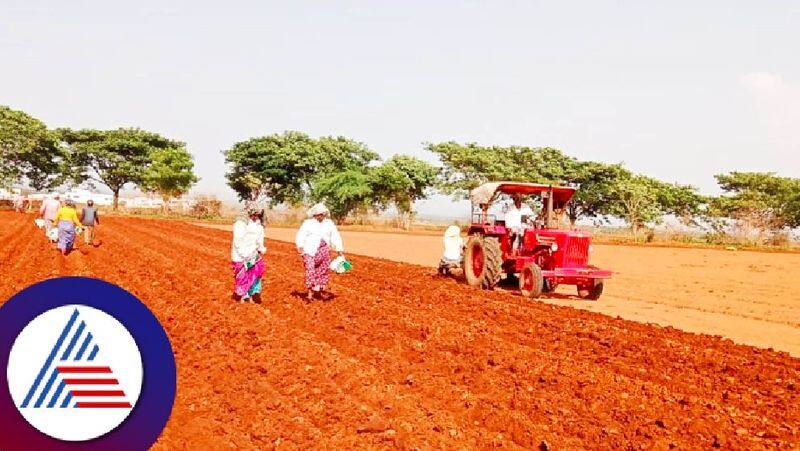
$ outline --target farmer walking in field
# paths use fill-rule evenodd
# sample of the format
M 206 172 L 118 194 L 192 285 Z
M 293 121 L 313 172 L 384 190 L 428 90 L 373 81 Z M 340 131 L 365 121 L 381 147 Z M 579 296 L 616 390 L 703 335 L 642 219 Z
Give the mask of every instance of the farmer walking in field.
M 93 242 L 95 234 L 95 227 L 100 225 L 99 213 L 92 200 L 91 199 L 87 201 L 87 205 L 81 210 L 81 219 L 84 235 L 84 241 L 86 245 L 93 245 Z
M 261 303 L 262 279 L 265 266 L 263 256 L 266 250 L 264 243 L 265 234 L 263 225 L 264 217 L 264 208 L 254 203 L 249 203 L 245 208 L 245 216 L 238 217 L 234 224 L 233 233 L 233 240 L 231 250 L 231 265 L 234 275 L 234 298 L 243 302 L 251 298 L 256 303 Z
M 337 252 L 339 256 L 343 256 L 343 244 L 341 236 L 334 222 L 328 218 L 330 212 L 324 204 L 318 203 L 309 209 L 307 213 L 308 217 L 302 224 L 296 235 L 296 246 L 304 261 L 305 273 L 305 284 L 308 290 L 307 299 L 312 300 L 316 297 L 330 298 L 331 295 L 324 293 L 329 282 L 330 261 L 330 254 L 331 248 Z
M 47 236 L 55 224 L 56 217 L 58 212 L 61 207 L 61 203 L 59 199 L 59 195 L 57 193 L 52 197 L 48 198 L 43 201 L 40 210 L 40 215 L 44 220 L 44 228 Z
M 57 246 L 63 255 L 68 255 L 73 248 L 75 241 L 77 228 L 81 225 L 75 205 L 74 201 L 68 199 L 62 207 L 58 210 L 54 221 L 58 229 L 58 241 Z

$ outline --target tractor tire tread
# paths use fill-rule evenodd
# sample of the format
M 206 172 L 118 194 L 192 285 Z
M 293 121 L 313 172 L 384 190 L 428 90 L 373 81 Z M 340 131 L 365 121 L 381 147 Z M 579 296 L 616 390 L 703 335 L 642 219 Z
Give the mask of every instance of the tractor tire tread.
M 524 268 L 520 274 L 519 281 L 520 279 L 520 291 L 523 295 L 534 299 L 539 297 L 543 291 L 545 283 L 539 266 L 534 263 L 531 263 Z M 528 270 L 530 270 L 534 279 L 534 283 L 532 289 L 527 293 L 523 288 L 523 284 L 525 277 L 523 273 Z
M 503 264 L 501 247 L 498 239 L 493 237 L 488 237 L 483 239 L 484 253 L 486 260 L 481 284 L 483 288 L 491 290 L 500 282 L 503 273 L 502 264 Z
M 483 246 L 483 237 L 479 235 L 474 235 L 469 238 L 465 247 L 464 259 L 462 263 L 462 266 L 464 277 L 468 285 L 473 286 L 481 286 L 482 278 L 474 275 L 473 268 L 471 267 L 473 259 L 472 254 L 477 241 L 478 245 Z

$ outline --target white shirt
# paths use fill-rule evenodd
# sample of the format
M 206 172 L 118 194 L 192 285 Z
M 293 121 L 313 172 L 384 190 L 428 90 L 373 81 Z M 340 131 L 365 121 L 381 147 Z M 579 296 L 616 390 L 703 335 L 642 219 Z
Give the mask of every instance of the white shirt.
M 44 201 L 39 212 L 43 215 L 44 219 L 52 221 L 56 218 L 57 212 L 61 205 L 60 201 L 52 198 L 49 198 Z
M 231 261 L 236 262 L 254 262 L 259 253 L 263 253 L 267 250 L 264 245 L 264 226 L 258 221 L 253 221 L 249 219 L 243 220 L 240 219 L 235 222 L 233 230 L 233 240 L 231 250 Z
M 341 236 L 336 226 L 333 221 L 327 218 L 320 222 L 315 219 L 311 218 L 305 220 L 298 231 L 296 237 L 296 245 L 298 249 L 302 249 L 303 253 L 310 256 L 316 255 L 321 242 L 324 241 L 337 252 L 343 252 L 343 244 Z
M 513 229 L 518 228 L 522 228 L 522 216 L 533 216 L 533 212 L 528 206 L 523 204 L 519 210 L 515 205 L 511 205 L 506 213 L 505 218 L 505 227 Z
M 451 261 L 460 260 L 463 243 L 463 241 L 460 235 L 460 230 L 458 226 L 451 226 L 445 231 L 444 238 L 444 258 Z

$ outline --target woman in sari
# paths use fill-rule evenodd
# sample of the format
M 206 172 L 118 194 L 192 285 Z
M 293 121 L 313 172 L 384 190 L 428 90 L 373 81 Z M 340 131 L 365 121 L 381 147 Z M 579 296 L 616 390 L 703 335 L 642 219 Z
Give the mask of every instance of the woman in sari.
M 77 227 L 80 227 L 81 223 L 76 209 L 74 201 L 68 199 L 63 206 L 59 208 L 53 222 L 56 226 L 58 231 L 58 236 L 57 247 L 63 255 L 68 255 L 73 248 L 75 241 Z
M 242 302 L 252 298 L 255 303 L 261 303 L 262 279 L 264 272 L 265 265 L 262 257 L 266 250 L 264 243 L 264 209 L 251 203 L 245 210 L 246 216 L 238 217 L 234 225 L 231 253 L 231 265 L 234 275 L 234 298 Z
M 319 297 L 328 298 L 332 297 L 326 290 L 329 280 L 330 252 L 332 247 L 339 255 L 343 255 L 343 244 L 341 236 L 335 224 L 328 218 L 329 212 L 323 203 L 318 203 L 308 210 L 307 214 L 309 218 L 303 222 L 296 236 L 296 246 L 304 261 L 305 273 L 305 285 L 308 290 L 307 297 L 309 301 Z

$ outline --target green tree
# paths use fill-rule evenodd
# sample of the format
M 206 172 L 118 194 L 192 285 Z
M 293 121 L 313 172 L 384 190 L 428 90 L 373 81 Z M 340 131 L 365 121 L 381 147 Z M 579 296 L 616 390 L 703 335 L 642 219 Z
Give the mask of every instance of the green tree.
M 723 216 L 737 220 L 749 222 L 753 225 L 764 230 L 776 231 L 786 227 L 800 227 L 800 179 L 778 176 L 773 173 L 745 172 L 732 172 L 728 174 L 721 174 L 714 176 L 725 194 L 710 200 L 709 205 L 709 212 L 711 216 Z
M 686 225 L 696 224 L 696 219 L 702 212 L 702 207 L 708 202 L 707 198 L 699 194 L 696 188 L 690 185 L 683 185 L 676 183 L 667 183 L 653 180 L 657 201 L 661 207 L 663 213 L 673 215 Z
M 371 170 L 369 174 L 375 203 L 377 207 L 384 208 L 394 204 L 407 229 L 412 222 L 414 214 L 413 206 L 416 201 L 425 198 L 429 190 L 435 183 L 439 170 L 430 164 L 417 158 L 405 155 L 395 155 L 381 165 Z
M 309 164 L 304 164 L 302 156 L 314 153 L 315 141 L 303 133 L 288 131 L 283 133 L 249 139 L 235 144 L 229 149 L 223 151 L 229 170 L 226 175 L 230 187 L 235 190 L 242 200 L 252 200 L 262 194 L 269 197 L 270 201 L 276 204 L 291 200 L 297 202 L 303 198 L 303 184 L 313 167 Z
M 579 189 L 567 205 L 567 215 L 572 226 L 581 217 L 596 217 L 611 214 L 614 210 L 612 204 L 618 200 L 616 186 L 621 179 L 632 177 L 631 173 L 620 164 L 608 164 L 588 161 L 586 162 L 574 162 L 567 171 L 565 180 L 579 185 Z
M 66 159 L 65 151 L 60 145 L 57 135 L 46 127 L 45 124 L 21 111 L 14 110 L 6 106 L 0 106 L 0 186 L 7 186 L 17 181 L 25 180 L 33 187 L 37 189 L 43 189 L 60 184 L 63 180 L 63 166 Z
M 314 184 L 311 196 L 315 201 L 324 201 L 331 212 L 331 217 L 337 221 L 342 221 L 350 214 L 355 211 L 366 211 L 371 205 L 373 193 L 369 175 L 363 171 L 356 169 L 349 169 L 318 178 Z
M 102 183 L 111 189 L 114 197 L 113 206 L 114 210 L 118 209 L 119 192 L 124 185 L 131 183 L 141 186 L 145 184 L 149 166 L 155 153 L 162 150 L 183 148 L 184 144 L 141 129 L 121 128 L 107 131 L 87 129 L 78 130 L 58 129 L 61 138 L 71 147 L 71 162 L 73 169 L 72 179 L 78 184 L 87 180 Z
M 638 236 L 639 229 L 647 223 L 659 220 L 664 213 L 662 206 L 658 203 L 658 189 L 653 179 L 640 175 L 632 175 L 619 179 L 615 184 L 613 190 L 613 198 L 609 205 L 609 213 L 622 218 L 630 225 L 634 239 Z
M 487 181 L 520 181 L 548 183 L 564 180 L 576 159 L 564 155 L 560 150 L 548 147 L 535 148 L 518 146 L 504 147 L 499 146 L 485 147 L 473 143 L 461 144 L 451 141 L 437 144 L 431 143 L 426 144 L 426 148 L 438 156 L 443 165 L 439 186 L 443 192 L 463 197 L 473 188 Z
M 168 204 L 170 200 L 185 194 L 198 179 L 194 172 L 194 160 L 182 144 L 180 147 L 170 147 L 154 150 L 150 156 L 151 161 L 146 171 L 143 183 L 143 188 L 154 191 L 160 194 L 164 202 L 163 207 L 164 211 L 168 211 Z
M 377 154 L 371 151 L 363 144 L 344 137 L 325 137 L 314 139 L 301 132 L 287 131 L 283 133 L 254 138 L 234 144 L 231 148 L 223 151 L 229 170 L 226 176 L 229 186 L 236 191 L 241 199 L 252 199 L 261 195 L 266 196 L 272 204 L 289 203 L 299 203 L 305 200 L 312 191 L 315 180 L 335 173 L 353 170 L 364 172 L 366 167 L 378 158 Z

